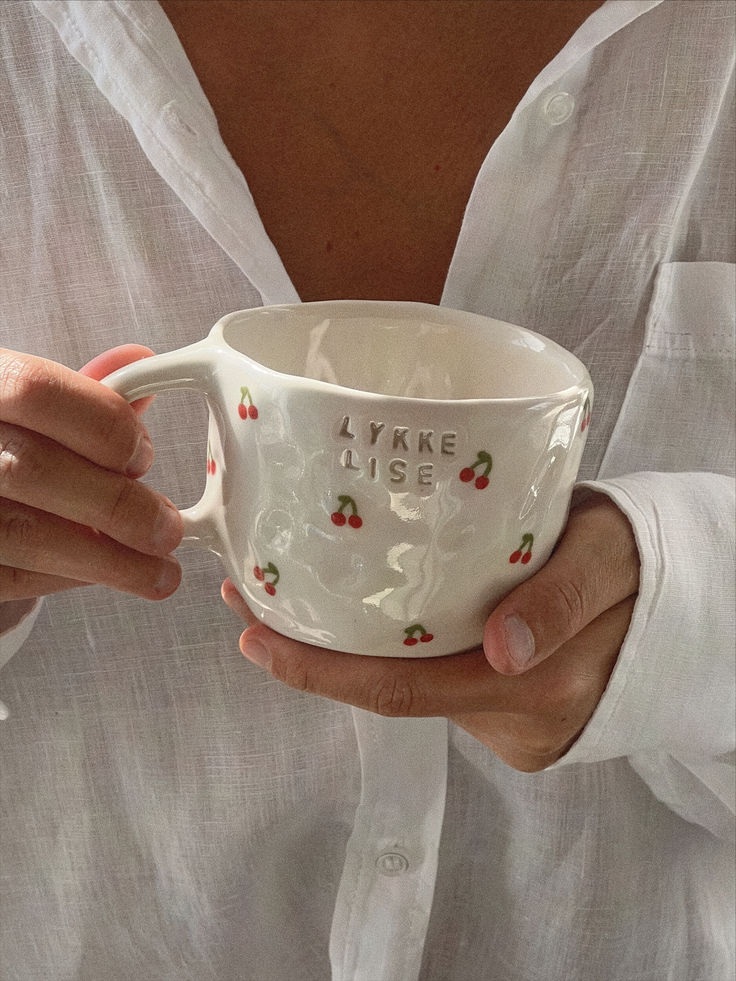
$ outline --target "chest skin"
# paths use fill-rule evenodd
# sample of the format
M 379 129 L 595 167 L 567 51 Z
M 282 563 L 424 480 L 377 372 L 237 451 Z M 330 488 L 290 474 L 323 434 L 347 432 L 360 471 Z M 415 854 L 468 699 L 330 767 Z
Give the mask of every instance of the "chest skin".
M 532 81 L 603 0 L 256 0 L 161 0 L 218 119 L 223 140 L 248 181 L 265 226 L 303 300 L 334 298 L 400 299 L 438 303 L 470 192 L 483 159 Z

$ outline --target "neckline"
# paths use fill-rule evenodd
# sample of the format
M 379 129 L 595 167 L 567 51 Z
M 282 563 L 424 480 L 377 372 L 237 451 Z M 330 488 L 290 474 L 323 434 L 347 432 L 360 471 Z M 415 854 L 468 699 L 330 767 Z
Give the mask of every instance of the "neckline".
M 103 95 L 131 125 L 149 161 L 218 244 L 240 268 L 261 295 L 264 304 L 296 302 L 300 299 L 282 260 L 267 233 L 246 180 L 221 139 L 215 116 L 173 26 L 157 0 L 111 0 L 103 4 L 78 4 L 70 0 L 57 0 L 53 3 L 33 0 L 36 9 L 55 27 L 68 50 L 90 74 Z M 608 0 L 593 12 L 530 86 L 502 133 L 489 150 L 488 157 L 523 110 L 595 46 L 664 0 Z M 445 292 L 463 237 L 461 229 L 445 286 Z

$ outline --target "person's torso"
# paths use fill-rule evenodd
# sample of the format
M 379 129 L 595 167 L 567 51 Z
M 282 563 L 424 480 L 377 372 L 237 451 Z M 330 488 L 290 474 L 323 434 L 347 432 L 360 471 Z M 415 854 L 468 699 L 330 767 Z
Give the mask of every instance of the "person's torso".
M 173 598 L 157 606 L 95 588 L 49 599 L 28 645 L 3 669 L 1 694 L 13 714 L 0 728 L 3 815 L 2 968 L 10 979 L 194 981 L 323 981 L 330 971 L 326 943 L 356 806 L 363 792 L 352 712 L 347 707 L 286 690 L 247 664 L 236 649 L 240 624 L 219 602 L 220 567 L 213 555 L 181 551 L 185 581 Z M 618 467 L 702 465 L 709 449 L 693 435 L 686 441 L 675 411 L 656 411 L 663 397 L 696 364 L 715 380 L 726 361 L 706 323 L 698 325 L 691 359 L 642 354 L 646 335 L 657 341 L 682 329 L 658 290 L 658 320 L 646 318 L 656 281 L 688 284 L 689 293 L 734 258 L 732 221 L 723 203 L 733 199 L 729 122 L 718 110 L 728 96 L 727 57 L 684 2 L 677 17 L 655 7 L 651 26 L 622 25 L 623 43 L 599 46 L 567 65 L 527 104 L 484 157 L 445 287 L 445 302 L 530 326 L 574 349 L 593 371 L 597 400 L 583 476 L 595 477 L 614 440 Z M 239 308 L 293 299 L 295 291 L 249 216 L 250 239 L 239 249 L 240 221 L 249 208 L 246 188 L 227 198 L 215 173 L 225 150 L 204 170 L 212 138 L 204 115 L 186 116 L 191 81 L 172 47 L 166 49 L 177 104 L 143 105 L 112 107 L 85 69 L 123 78 L 127 59 L 162 34 L 149 4 L 111 4 L 107 12 L 123 17 L 127 39 L 116 62 L 97 64 L 96 38 L 84 38 L 88 63 L 77 64 L 43 15 L 23 2 L 3 4 L 0 170 L 0 343 L 78 366 L 107 346 L 134 340 L 161 351 L 198 340 L 221 315 Z M 450 728 L 446 815 L 432 911 L 411 911 L 430 920 L 421 980 L 571 981 L 725 977 L 728 938 L 713 939 L 729 868 L 708 833 L 683 821 L 657 800 L 623 760 L 529 777 L 511 771 L 465 734 Z M 158 457 L 149 479 L 182 506 L 197 500 L 205 478 L 205 407 L 184 392 L 159 397 L 148 415 Z M 717 380 L 682 399 L 692 435 L 718 425 Z M 326 259 L 339 247 L 294 207 L 284 207 L 305 242 L 316 236 Z M 304 268 L 305 291 L 321 295 L 336 287 L 317 264 Z M 458 163 L 451 152 L 426 162 L 428 177 Z M 162 151 L 151 164 L 146 126 L 158 126 Z M 416 247 L 421 259 L 402 289 L 414 291 L 428 249 Z M 353 213 L 355 238 L 371 217 Z M 216 210 L 222 200 L 237 201 L 234 214 Z M 720 3 L 711 3 L 702 14 L 716 22 Z M 435 291 L 440 263 L 426 274 Z M 377 283 L 368 256 L 364 278 Z

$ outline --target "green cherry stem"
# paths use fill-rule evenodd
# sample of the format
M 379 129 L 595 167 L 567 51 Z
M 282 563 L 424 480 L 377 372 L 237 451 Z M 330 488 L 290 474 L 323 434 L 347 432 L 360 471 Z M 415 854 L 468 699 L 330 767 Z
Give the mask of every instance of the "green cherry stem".
M 473 465 L 473 469 L 480 465 L 484 465 L 484 469 L 483 476 L 487 477 L 490 473 L 492 468 L 492 459 L 491 454 L 485 451 L 479 451 L 477 459 Z
M 338 495 L 338 502 L 341 504 L 338 510 L 341 514 L 346 507 L 350 507 L 352 511 L 353 515 L 357 515 L 357 507 L 353 498 L 347 495 Z
M 429 643 L 434 639 L 434 635 L 428 632 L 422 624 L 417 623 L 403 630 L 406 635 L 404 642 L 404 646 L 412 647 L 416 646 L 419 642 L 424 643 Z M 419 637 L 415 636 L 419 633 Z

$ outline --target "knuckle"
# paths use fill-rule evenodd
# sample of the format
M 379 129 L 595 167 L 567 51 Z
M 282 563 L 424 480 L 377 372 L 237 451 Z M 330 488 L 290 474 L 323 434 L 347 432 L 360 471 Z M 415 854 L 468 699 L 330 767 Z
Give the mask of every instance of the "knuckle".
M 584 626 L 587 607 L 587 600 L 581 585 L 571 579 L 557 580 L 553 585 L 555 607 L 562 612 L 571 631 L 576 633 Z
M 270 672 L 273 677 L 288 687 L 301 692 L 311 692 L 310 676 L 306 666 L 302 659 L 298 657 L 288 657 L 284 658 L 273 655 L 271 663 Z
M 27 445 L 27 440 L 22 436 L 22 431 L 13 426 L 5 425 L 0 425 L 0 484 L 6 491 L 21 482 L 25 473 L 31 476 L 34 468 Z
M 409 679 L 399 675 L 388 675 L 380 678 L 369 692 L 368 705 L 369 710 L 381 716 L 397 718 L 411 716 L 416 714 L 416 693 Z
M 0 535 L 3 542 L 10 546 L 13 553 L 22 555 L 30 552 L 34 549 L 38 536 L 38 524 L 32 513 L 7 506 L 7 502 L 3 502 L 3 506 L 0 510 Z
M 16 422 L 21 419 L 48 417 L 51 412 L 68 402 L 65 415 L 71 411 L 71 405 L 79 402 L 80 395 L 75 388 L 77 373 L 52 361 L 0 348 L 0 416 Z M 104 447 L 108 456 L 114 461 L 119 460 L 120 469 L 126 466 L 136 447 L 140 433 L 140 425 L 134 412 L 123 398 L 100 385 L 101 398 L 84 402 L 85 421 L 91 438 L 96 446 Z
M 0 487 L 6 495 L 13 497 L 20 492 L 22 488 L 32 488 L 45 482 L 46 470 L 43 457 L 43 451 L 37 444 L 39 437 L 32 438 L 28 432 L 18 427 L 0 424 Z
M 113 493 L 107 507 L 107 528 L 117 530 L 128 527 L 133 521 L 136 527 L 140 527 L 140 517 L 137 513 L 136 502 L 139 495 L 139 490 L 135 482 L 127 478 L 121 477 L 115 480 Z
M 121 470 L 128 464 L 136 448 L 140 434 L 139 425 L 133 411 L 128 403 L 121 397 L 110 392 L 111 397 L 106 406 L 106 411 L 100 414 L 98 421 L 98 433 L 101 443 L 113 448 L 119 466 Z
M 0 566 L 0 601 L 5 601 L 32 597 L 38 593 L 37 575 L 29 571 L 11 566 Z
M 0 356 L 0 399 L 6 404 L 19 404 L 35 398 L 42 393 L 46 395 L 49 389 L 58 386 L 58 379 L 49 362 L 10 351 L 1 351 Z

